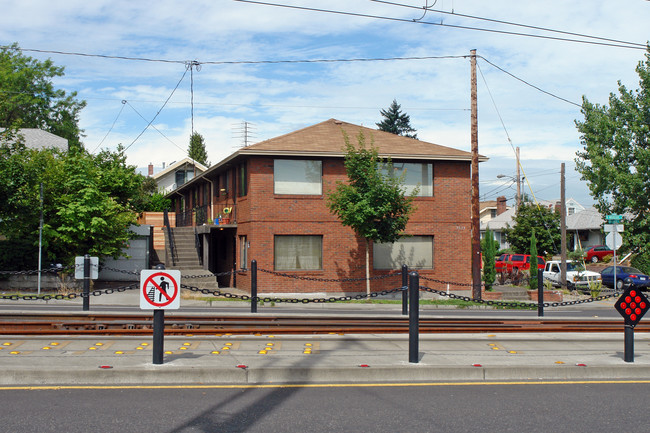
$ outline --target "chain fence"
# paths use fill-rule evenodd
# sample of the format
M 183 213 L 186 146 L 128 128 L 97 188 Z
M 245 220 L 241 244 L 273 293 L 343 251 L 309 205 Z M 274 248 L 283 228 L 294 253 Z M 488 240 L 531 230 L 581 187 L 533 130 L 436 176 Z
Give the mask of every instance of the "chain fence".
M 217 289 L 213 290 L 185 284 L 180 284 L 181 289 L 204 295 L 251 302 L 276 303 L 329 303 L 353 301 L 387 296 L 408 290 L 408 286 L 402 286 L 387 290 L 347 296 L 302 298 L 262 297 L 233 293 Z M 132 290 L 139 290 L 140 283 L 132 283 L 121 287 L 93 290 L 88 293 L 77 291 L 64 294 L 45 294 L 41 295 L 25 294 L 0 294 L 0 300 L 23 300 L 27 301 L 38 300 L 44 301 L 55 300 L 68 300 L 120 293 Z M 479 299 L 447 292 L 420 285 L 420 290 L 445 298 L 461 300 L 466 302 L 489 306 L 524 309 L 532 309 L 540 307 L 539 303 L 529 302 L 504 301 Z M 328 278 L 308 277 L 268 270 L 259 268 L 258 272 L 294 280 L 325 283 L 343 283 L 381 280 L 398 277 L 402 277 L 402 273 L 391 273 L 384 275 L 367 278 L 363 277 L 334 279 Z M 545 302 L 540 306 L 547 307 L 559 307 L 570 306 L 607 300 L 620 295 L 615 289 L 614 293 L 576 300 L 560 302 Z M 248 272 L 248 269 L 215 273 L 211 272 L 197 275 L 182 275 L 183 279 L 199 279 L 224 277 Z M 419 275 L 420 279 L 438 284 L 459 287 L 471 287 L 473 284 L 442 280 Z M 68 266 L 44 269 L 39 272 L 50 274 L 75 270 L 78 266 Z M 26 271 L 0 271 L 0 275 L 38 275 L 38 270 Z M 100 269 L 140 277 L 140 271 L 130 271 L 100 266 Z

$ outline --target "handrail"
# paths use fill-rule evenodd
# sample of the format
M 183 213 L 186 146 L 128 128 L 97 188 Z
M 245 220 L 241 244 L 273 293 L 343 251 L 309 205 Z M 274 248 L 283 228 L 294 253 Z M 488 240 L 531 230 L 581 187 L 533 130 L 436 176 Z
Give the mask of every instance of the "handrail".
M 170 252 L 171 252 L 172 264 L 174 267 L 176 264 L 177 256 L 176 249 L 173 232 L 171 228 L 170 222 L 167 209 L 164 212 L 164 225 L 167 231 L 167 238 L 169 242 Z

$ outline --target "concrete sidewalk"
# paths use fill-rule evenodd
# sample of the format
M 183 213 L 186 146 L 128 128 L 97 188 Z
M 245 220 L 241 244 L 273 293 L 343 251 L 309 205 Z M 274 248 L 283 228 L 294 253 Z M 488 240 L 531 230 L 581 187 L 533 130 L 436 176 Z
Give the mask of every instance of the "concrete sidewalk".
M 635 333 L 635 363 L 625 363 L 622 319 L 620 333 L 554 333 L 420 334 L 418 363 L 409 363 L 409 335 L 366 334 L 362 335 L 252 335 L 166 336 L 164 364 L 153 365 L 153 345 L 150 337 L 0 336 L 0 386 L 79 385 L 231 384 L 236 385 L 292 383 L 353 383 L 566 380 L 650 380 L 650 333 Z M 91 306 L 138 306 L 139 292 L 134 291 L 91 298 Z M 223 302 L 232 306 L 233 314 L 247 314 L 247 303 Z M 81 306 L 81 298 L 70 301 L 48 301 L 54 312 L 59 304 Z M 204 300 L 182 300 L 181 307 L 194 307 L 209 306 Z M 262 310 L 266 314 L 282 314 L 282 306 Z M 15 305 L 16 301 L 1 301 L 0 310 L 8 303 Z M 300 305 L 306 308 L 320 308 L 320 304 Z M 584 304 L 584 308 L 591 308 L 596 303 Z

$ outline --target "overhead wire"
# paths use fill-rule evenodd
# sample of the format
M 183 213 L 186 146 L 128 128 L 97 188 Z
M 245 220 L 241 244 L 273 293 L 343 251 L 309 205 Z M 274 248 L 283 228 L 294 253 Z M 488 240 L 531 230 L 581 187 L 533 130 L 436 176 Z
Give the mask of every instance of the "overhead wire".
M 178 88 L 185 77 L 189 68 L 190 67 L 186 67 L 184 72 L 182 76 L 172 91 L 167 99 L 162 106 L 151 120 L 143 130 L 124 150 L 125 151 L 131 147 L 144 133 L 154 121 L 167 104 Z
M 95 148 L 92 153 L 94 153 L 101 146 L 112 130 L 120 116 L 123 110 L 127 100 L 123 100 L 121 101 L 122 105 L 118 113 L 111 126 L 106 134 L 100 142 Z
M 410 5 L 382 0 L 369 0 L 373 2 L 397 6 L 414 9 L 425 9 L 426 11 L 472 19 L 507 25 L 560 34 L 604 41 L 617 43 L 634 46 L 637 46 L 644 49 L 646 48 L 646 44 L 638 43 L 603 37 L 589 35 L 581 33 L 565 31 L 538 26 L 530 25 L 495 19 L 459 13 L 452 11 L 451 12 L 437 9 L 431 9 L 435 4 L 431 6 L 428 6 L 428 0 L 424 7 Z M 418 19 L 412 21 L 418 21 L 422 18 Z
M 335 10 L 326 9 L 276 3 L 265 2 L 256 0 L 233 0 L 238 2 L 261 5 L 308 11 L 334 14 L 348 16 L 368 18 L 399 22 L 420 24 L 445 27 L 468 30 L 502 34 L 514 36 L 520 36 L 551 40 L 613 47 L 633 49 L 646 50 L 648 46 L 637 44 L 632 45 L 624 43 L 611 43 L 603 41 L 575 39 L 526 33 L 508 31 L 450 24 L 426 21 L 415 21 L 411 19 L 393 17 Z
M 527 184 L 541 217 L 543 225 L 552 244 L 554 249 L 558 250 L 547 223 L 544 219 L 544 215 L 541 211 L 541 207 L 539 202 L 537 199 L 529 179 L 526 175 L 525 170 L 518 157 L 516 159 L 516 163 L 521 170 L 523 175 L 523 178 Z M 502 117 L 498 109 L 498 107 L 493 97 L 486 79 L 479 65 L 477 64 L 478 69 L 489 95 L 499 119 L 505 132 L 507 139 L 516 155 L 516 151 L 507 129 Z

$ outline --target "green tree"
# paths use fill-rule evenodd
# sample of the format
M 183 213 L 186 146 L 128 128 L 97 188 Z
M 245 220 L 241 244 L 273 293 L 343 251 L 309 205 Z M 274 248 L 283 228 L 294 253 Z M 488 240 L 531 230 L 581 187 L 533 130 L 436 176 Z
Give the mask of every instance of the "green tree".
M 536 291 L 538 283 L 538 257 L 537 242 L 536 238 L 535 229 L 533 228 L 531 233 L 530 240 L 530 247 L 529 252 L 530 256 L 529 283 L 529 288 Z
M 417 191 L 413 192 L 413 196 L 407 197 L 402 186 L 403 178 L 390 176 L 393 171 L 390 160 L 385 161 L 380 157 L 376 148 L 372 145 L 366 149 L 364 136 L 361 132 L 358 137 L 358 147 L 352 144 L 346 134 L 345 139 L 346 146 L 345 165 L 348 183 L 338 181 L 335 190 L 328 194 L 327 203 L 331 212 L 339 217 L 343 225 L 351 227 L 359 236 L 365 239 L 367 293 L 370 293 L 369 270 L 369 258 L 370 242 L 393 243 L 400 238 L 414 209 L 412 202 Z
M 6 237 L 9 244 L 21 245 L 21 252 L 25 245 L 37 246 L 40 211 L 40 184 L 43 183 L 44 197 L 43 205 L 44 221 L 43 240 L 44 250 L 50 259 L 56 259 L 69 264 L 78 256 L 88 253 L 100 256 L 119 256 L 131 235 L 128 227 L 135 222 L 138 213 L 159 205 L 155 196 L 150 195 L 151 186 L 145 177 L 137 173 L 135 166 L 127 165 L 123 151 L 104 151 L 97 155 L 92 155 L 81 149 L 63 153 L 53 149 L 39 150 L 28 149 L 20 143 L 0 145 L 0 175 L 8 180 L 0 185 L 0 232 Z
M 383 120 L 375 125 L 379 128 L 377 129 L 387 132 L 416 139 L 417 139 L 417 134 L 415 134 L 416 130 L 410 125 L 410 116 L 401 112 L 401 107 L 395 99 L 394 99 L 388 110 L 380 110 Z
M 577 152 L 576 167 L 588 185 L 591 194 L 597 202 L 596 207 L 604 215 L 615 213 L 631 215 L 626 224 L 623 248 L 638 249 L 639 262 L 650 262 L 650 171 L 650 46 L 645 55 L 645 61 L 640 61 L 636 68 L 639 79 L 639 87 L 636 91 L 628 90 L 619 80 L 618 85 L 618 95 L 611 93 L 609 97 L 609 106 L 591 103 L 583 96 L 582 111 L 584 121 L 575 121 L 580 135 L 582 150 Z
M 483 279 L 486 290 L 491 290 L 496 278 L 496 253 L 498 246 L 498 242 L 495 241 L 492 231 L 487 228 L 484 237 L 481 243 L 482 250 L 483 270 Z
M 81 137 L 83 132 L 78 125 L 80 111 L 85 107 L 87 102 L 76 100 L 77 92 L 68 93 L 61 89 L 56 89 L 52 82 L 53 78 L 64 76 L 64 68 L 54 65 L 51 60 L 39 61 L 23 54 L 16 43 L 9 46 L 0 46 L 0 128 L 16 131 L 20 128 L 38 128 L 52 133 L 68 140 L 69 148 L 81 147 Z
M 519 207 L 516 215 L 513 220 L 513 225 L 508 224 L 504 231 L 507 241 L 510 245 L 513 251 L 520 253 L 530 253 L 530 238 L 534 229 L 536 234 L 536 245 L 539 252 L 543 255 L 553 254 L 558 251 L 561 242 L 560 221 L 560 217 L 559 213 L 546 207 L 538 206 L 524 200 Z
M 190 142 L 188 150 L 188 154 L 190 158 L 204 165 L 208 166 L 210 165 L 207 159 L 208 157 L 203 136 L 195 131 L 190 138 Z

